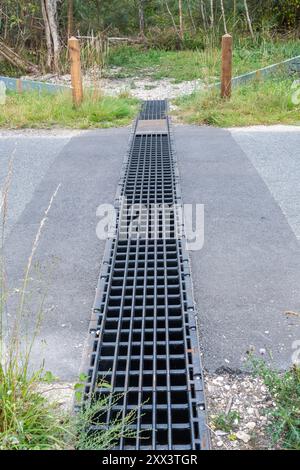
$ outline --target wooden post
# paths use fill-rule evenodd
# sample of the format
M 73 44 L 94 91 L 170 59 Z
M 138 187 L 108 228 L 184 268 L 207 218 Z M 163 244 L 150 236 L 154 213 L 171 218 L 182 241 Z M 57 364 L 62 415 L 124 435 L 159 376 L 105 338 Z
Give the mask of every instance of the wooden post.
M 232 36 L 226 33 L 222 38 L 222 64 L 221 87 L 221 98 L 231 98 L 232 78 Z
M 71 37 L 68 41 L 68 45 L 71 63 L 71 77 L 73 100 L 74 106 L 80 105 L 83 99 L 83 91 L 81 70 L 80 55 L 80 46 L 79 41 L 76 37 Z

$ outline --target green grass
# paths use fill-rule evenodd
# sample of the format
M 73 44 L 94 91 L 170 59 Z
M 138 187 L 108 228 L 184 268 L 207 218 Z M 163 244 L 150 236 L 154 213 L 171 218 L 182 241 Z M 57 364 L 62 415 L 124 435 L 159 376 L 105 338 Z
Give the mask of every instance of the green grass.
M 61 416 L 57 414 L 54 405 L 50 405 L 44 397 L 39 393 L 35 391 L 35 386 L 41 379 L 41 373 L 36 373 L 29 377 L 20 366 L 19 368 L 15 363 L 15 367 L 10 367 L 5 370 L 0 366 L 0 450 L 38 450 L 59 449 L 63 448 L 66 434 L 66 429 L 62 423 Z
M 91 92 L 85 94 L 85 99 L 81 106 L 75 109 L 72 103 L 71 94 L 68 92 L 53 94 L 30 92 L 25 92 L 21 94 L 13 93 L 8 93 L 6 104 L 0 107 L 0 126 L 8 128 L 49 128 L 54 127 L 75 128 L 82 129 L 104 127 L 120 126 L 129 124 L 137 111 L 137 105 L 138 101 L 125 95 L 117 97 L 101 96 L 97 96 Z
M 135 409 L 125 416 L 119 413 L 109 426 L 96 433 L 90 433 L 91 426 L 100 426 L 102 417 L 104 423 L 107 410 L 115 404 L 118 400 L 123 399 L 122 395 L 113 397 L 111 405 L 109 401 L 109 395 L 104 395 L 92 403 L 87 402 L 75 415 L 69 415 L 62 411 L 57 403 L 48 401 L 38 390 L 46 374 L 41 370 L 29 376 L 22 367 L 18 367 L 15 363 L 14 367 L 9 366 L 5 371 L 0 365 L 0 450 L 60 450 L 65 449 L 88 450 L 107 450 L 114 447 L 120 437 L 136 439 L 137 433 L 129 427 L 134 423 L 136 413 Z M 51 391 L 52 383 L 47 381 Z
M 126 77 L 151 75 L 154 79 L 169 78 L 173 79 L 178 82 L 186 80 L 201 79 L 212 81 L 219 79 L 220 73 L 220 47 L 210 47 L 200 50 L 167 51 L 156 49 L 144 50 L 138 47 L 126 46 L 122 46 L 111 50 L 108 60 L 108 65 L 122 68 L 118 71 L 117 76 L 122 77 Z M 299 41 L 291 40 L 261 41 L 260 43 L 244 39 L 234 45 L 233 60 L 233 71 L 235 76 L 244 73 L 287 59 L 300 54 L 300 46 Z
M 269 431 L 275 444 L 281 443 L 283 448 L 293 450 L 300 450 L 300 368 L 296 366 L 284 373 L 280 373 L 271 369 L 265 362 L 259 359 L 253 358 L 251 360 L 252 366 L 256 375 L 262 378 L 275 404 L 274 408 L 268 412 L 270 422 Z
M 220 98 L 220 93 L 218 89 L 213 89 L 196 93 L 190 96 L 181 98 L 175 102 L 180 108 L 176 113 L 180 119 L 187 123 L 212 125 L 219 127 L 230 127 L 256 125 L 287 124 L 300 125 L 300 105 L 294 105 L 291 100 L 292 94 L 291 87 L 292 83 L 292 79 L 282 79 L 274 77 L 275 78 L 260 82 L 250 82 L 246 85 L 241 86 L 234 89 L 230 100 L 225 100 Z

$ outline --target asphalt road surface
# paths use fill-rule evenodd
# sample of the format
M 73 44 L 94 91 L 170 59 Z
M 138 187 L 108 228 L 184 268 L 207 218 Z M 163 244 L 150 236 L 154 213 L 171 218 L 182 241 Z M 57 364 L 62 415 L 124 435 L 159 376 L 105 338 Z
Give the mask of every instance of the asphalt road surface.
M 184 202 L 205 204 L 205 242 L 202 250 L 191 254 L 194 289 L 201 329 L 200 333 L 205 367 L 212 371 L 225 367 L 235 370 L 242 368 L 245 352 L 251 347 L 271 353 L 275 365 L 281 369 L 288 367 L 291 363 L 296 341 L 300 341 L 300 317 L 284 315 L 286 311 L 300 312 L 300 161 L 299 157 L 300 129 L 280 127 L 226 130 L 204 127 L 176 126 L 174 130 L 179 161 Z M 99 204 L 113 202 L 130 132 L 129 128 L 75 132 L 60 131 L 22 132 L 4 131 L 0 133 L 0 188 L 7 174 L 10 158 L 14 154 L 12 181 L 10 185 L 8 214 L 5 232 L 5 253 L 7 280 L 10 291 L 9 318 L 14 318 L 18 293 L 37 230 L 53 193 L 60 183 L 60 188 L 52 206 L 35 254 L 31 280 L 27 289 L 26 314 L 22 321 L 24 330 L 32 331 L 41 300 L 45 294 L 43 324 L 34 346 L 32 356 L 33 363 L 36 367 L 45 359 L 45 367 L 63 380 L 76 380 L 82 357 L 104 245 L 96 236 L 97 215 L 96 211 Z

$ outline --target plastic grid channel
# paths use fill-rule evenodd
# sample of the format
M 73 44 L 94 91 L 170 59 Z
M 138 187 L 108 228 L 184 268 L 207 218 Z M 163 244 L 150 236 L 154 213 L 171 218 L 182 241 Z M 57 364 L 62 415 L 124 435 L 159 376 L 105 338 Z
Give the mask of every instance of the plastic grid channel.
M 184 240 L 176 237 L 176 210 L 171 211 L 173 215 L 168 218 L 167 237 L 164 210 L 154 222 L 151 218 L 151 211 L 146 210 L 154 203 L 170 205 L 181 203 L 179 179 L 175 153 L 172 149 L 171 132 L 167 134 L 133 135 L 128 155 L 123 168 L 117 200 L 126 197 L 126 207 L 119 205 L 116 237 L 108 239 L 97 290 L 90 332 L 93 336 L 91 359 L 85 397 L 96 399 L 102 394 L 109 394 L 109 405 L 101 417 L 101 424 L 92 428 L 95 432 L 108 425 L 118 416 L 125 417 L 131 410 L 136 410 L 136 418 L 131 426 L 136 437 L 120 437 L 117 449 L 188 450 L 209 449 L 209 436 L 206 425 L 205 402 L 196 320 L 196 314 L 193 299 L 188 257 L 184 247 Z M 140 237 L 126 237 L 131 219 L 127 209 L 134 204 L 144 209 L 140 212 Z M 146 102 L 141 113 L 167 110 L 167 103 L 158 102 L 157 111 L 154 102 Z M 102 380 L 110 383 L 111 388 L 98 388 Z
M 147 100 L 149 101 L 145 101 L 142 107 L 139 117 L 139 119 L 144 120 L 156 120 L 165 119 L 167 114 L 167 104 L 166 100 Z

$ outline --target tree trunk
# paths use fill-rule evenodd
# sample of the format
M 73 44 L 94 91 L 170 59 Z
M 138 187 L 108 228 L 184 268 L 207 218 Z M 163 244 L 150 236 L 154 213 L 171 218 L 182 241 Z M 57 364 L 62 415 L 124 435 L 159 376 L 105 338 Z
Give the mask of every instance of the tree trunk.
M 227 29 L 226 18 L 225 13 L 224 4 L 223 0 L 220 0 L 220 3 L 222 15 L 224 26 L 224 30 L 226 35 L 228 33 Z
M 44 0 L 41 0 L 42 13 L 44 21 L 45 27 L 45 31 L 47 50 L 47 70 L 51 70 L 52 67 L 53 55 L 52 45 L 51 36 L 47 14 L 45 7 L 45 3 Z
M 187 3 L 189 14 L 193 28 L 195 34 L 197 31 L 197 30 L 193 16 L 192 10 L 190 2 L 190 0 L 187 0 Z
M 205 14 L 204 1 L 202 0 L 200 0 L 200 7 L 202 19 L 204 30 L 208 29 L 207 28 L 206 16 Z
M 139 18 L 140 34 L 143 38 L 145 35 L 145 13 L 144 4 L 145 0 L 138 0 L 139 4 Z
M 181 41 L 180 33 L 179 33 L 173 16 L 168 4 L 168 2 L 169 1 L 165 0 L 165 4 L 168 12 L 171 18 L 174 29 L 174 30 L 178 36 Z
M 214 4 L 213 0 L 210 0 L 210 25 L 212 29 L 214 26 Z
M 253 39 L 255 38 L 253 30 L 251 21 L 248 7 L 247 0 L 244 0 L 244 4 L 245 8 L 247 21 L 251 35 Z
M 47 67 L 51 70 L 55 72 L 59 72 L 59 63 L 60 41 L 58 30 L 57 17 L 57 0 L 41 0 L 42 12 L 43 17 L 45 26 L 45 31 L 47 47 Z
M 73 0 L 68 0 L 68 9 L 67 13 L 68 23 L 68 28 L 67 33 L 68 37 L 69 37 L 73 36 L 74 32 L 74 4 Z
M 139 0 L 139 26 L 140 34 L 143 38 L 145 35 L 145 22 L 144 5 L 144 0 Z
M 184 34 L 183 19 L 182 4 L 182 0 L 178 0 L 179 16 L 179 31 L 181 40 L 183 40 Z

